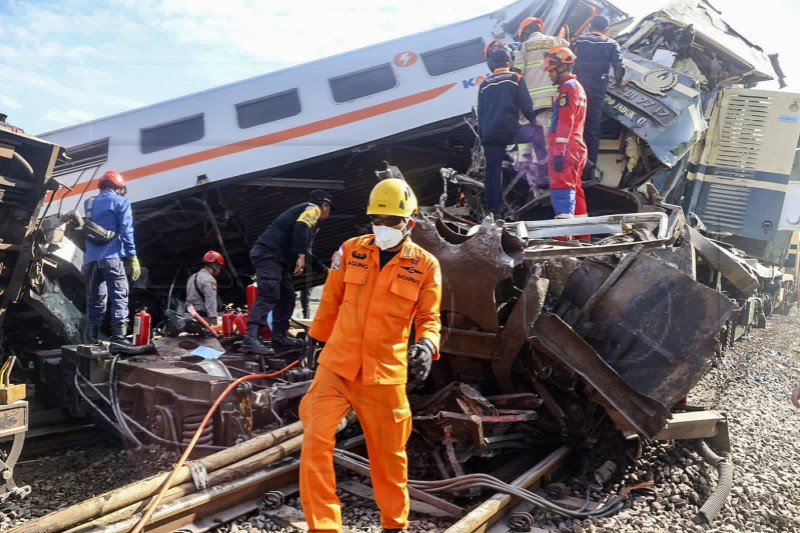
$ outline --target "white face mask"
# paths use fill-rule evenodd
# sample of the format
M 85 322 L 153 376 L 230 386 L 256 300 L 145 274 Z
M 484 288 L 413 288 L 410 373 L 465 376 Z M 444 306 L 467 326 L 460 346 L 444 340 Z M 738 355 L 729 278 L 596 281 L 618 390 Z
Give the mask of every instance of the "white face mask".
M 373 225 L 372 229 L 375 236 L 375 244 L 382 250 L 386 250 L 398 246 L 404 237 L 403 230 L 384 226 L 379 226 Z

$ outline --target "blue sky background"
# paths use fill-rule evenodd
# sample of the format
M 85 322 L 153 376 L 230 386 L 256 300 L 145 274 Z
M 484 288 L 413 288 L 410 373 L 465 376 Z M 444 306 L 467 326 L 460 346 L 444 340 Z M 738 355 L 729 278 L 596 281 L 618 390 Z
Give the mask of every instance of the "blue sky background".
M 8 122 L 37 134 L 214 87 L 308 61 L 480 15 L 506 5 L 510 0 L 462 0 L 450 3 L 433 0 L 307 1 L 245 0 L 0 0 L 0 110 L 9 115 Z M 800 28 L 800 12 L 794 0 L 712 0 L 732 27 L 768 52 L 779 52 L 789 86 L 800 92 L 800 60 L 796 35 Z M 637 17 L 662 7 L 668 0 L 612 0 L 615 5 Z

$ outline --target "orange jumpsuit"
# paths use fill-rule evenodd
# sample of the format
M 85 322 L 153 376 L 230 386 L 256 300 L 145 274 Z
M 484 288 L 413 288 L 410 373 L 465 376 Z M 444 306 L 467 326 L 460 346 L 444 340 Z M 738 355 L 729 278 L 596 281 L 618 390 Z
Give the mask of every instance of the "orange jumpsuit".
M 425 337 L 438 347 L 440 339 L 441 275 L 437 259 L 407 239 L 395 256 L 381 270 L 378 249 L 371 234 L 346 241 L 335 254 L 319 307 L 309 333 L 313 338 L 327 343 L 321 353 L 314 381 L 300 405 L 300 416 L 304 426 L 304 441 L 301 454 L 300 475 L 300 493 L 304 513 L 311 532 L 341 532 L 341 514 L 332 459 L 337 426 L 352 406 L 356 414 L 365 436 L 371 467 L 371 476 L 376 500 L 381 511 L 381 527 L 407 529 L 410 502 L 407 487 L 407 458 L 405 448 L 411 429 L 411 413 L 406 394 L 408 344 L 412 320 L 415 327 L 416 340 Z

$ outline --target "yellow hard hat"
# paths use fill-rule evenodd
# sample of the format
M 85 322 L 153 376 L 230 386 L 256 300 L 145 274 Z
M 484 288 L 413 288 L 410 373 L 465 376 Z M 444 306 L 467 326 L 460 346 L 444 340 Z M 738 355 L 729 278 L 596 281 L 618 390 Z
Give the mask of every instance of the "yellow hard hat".
M 367 215 L 379 215 L 409 217 L 416 212 L 418 206 L 416 196 L 407 183 L 403 180 L 396 178 L 389 178 L 381 181 L 374 187 L 370 194 L 367 210 Z

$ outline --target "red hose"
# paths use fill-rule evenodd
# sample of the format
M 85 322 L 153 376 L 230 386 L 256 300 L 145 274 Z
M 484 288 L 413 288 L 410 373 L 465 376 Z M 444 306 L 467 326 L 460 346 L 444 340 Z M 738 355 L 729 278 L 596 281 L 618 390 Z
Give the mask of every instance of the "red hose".
M 257 379 L 271 378 L 279 375 L 298 364 L 297 360 L 282 369 L 270 374 L 255 374 L 238 378 L 230 384 L 216 400 L 209 410 L 184 451 L 175 467 L 163 484 L 158 493 L 148 505 L 146 509 L 145 513 L 132 530 L 132 533 L 140 533 L 149 521 L 158 506 L 163 498 L 164 494 L 168 491 L 178 471 L 184 464 L 200 437 L 204 429 L 219 406 L 229 393 L 233 390 L 240 384 L 246 381 Z

